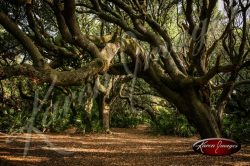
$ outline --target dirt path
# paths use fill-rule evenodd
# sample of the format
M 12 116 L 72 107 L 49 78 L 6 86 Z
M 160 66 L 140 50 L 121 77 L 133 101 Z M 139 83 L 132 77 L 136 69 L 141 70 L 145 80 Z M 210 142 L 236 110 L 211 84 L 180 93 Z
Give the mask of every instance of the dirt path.
M 26 157 L 23 157 L 25 143 L 29 143 L 28 134 L 23 134 L 11 137 L 0 133 L 0 166 L 17 165 L 47 165 L 56 166 L 93 165 L 99 166 L 126 165 L 142 166 L 173 165 L 238 165 L 250 165 L 250 147 L 243 146 L 240 152 L 237 153 L 230 156 L 218 157 L 206 156 L 194 153 L 192 150 L 191 146 L 198 138 L 185 138 L 166 136 L 157 136 L 150 134 L 145 128 L 141 128 L 137 129 L 113 129 L 113 134 L 109 135 L 105 134 L 75 135 L 51 134 L 37 135 L 39 134 L 32 134 L 30 147 Z

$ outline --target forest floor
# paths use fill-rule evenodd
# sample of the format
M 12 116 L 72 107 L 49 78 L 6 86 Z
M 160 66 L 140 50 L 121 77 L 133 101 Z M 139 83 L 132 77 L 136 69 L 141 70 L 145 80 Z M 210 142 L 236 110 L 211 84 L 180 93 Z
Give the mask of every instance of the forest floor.
M 192 144 L 198 140 L 198 137 L 186 138 L 167 136 L 154 135 L 146 128 L 142 126 L 136 129 L 112 129 L 113 134 L 102 134 L 98 133 L 90 134 L 53 134 L 49 133 L 45 134 L 31 134 L 31 140 L 29 140 L 29 134 L 17 134 L 12 136 L 0 133 L 0 166 L 24 165 L 73 166 L 77 165 L 82 166 L 113 166 L 128 166 L 132 165 L 137 166 L 156 166 L 160 165 L 164 166 L 175 165 L 210 165 L 250 165 L 250 146 L 242 145 L 242 149 L 237 153 L 230 156 L 207 156 L 193 152 L 192 148 Z M 23 156 L 25 152 L 26 148 L 27 156 Z

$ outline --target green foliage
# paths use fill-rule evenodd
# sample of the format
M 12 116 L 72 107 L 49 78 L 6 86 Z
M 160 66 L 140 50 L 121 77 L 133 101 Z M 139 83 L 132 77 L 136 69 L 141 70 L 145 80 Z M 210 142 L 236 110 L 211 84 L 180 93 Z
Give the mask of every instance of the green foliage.
M 224 127 L 223 129 L 225 137 L 228 137 L 241 142 L 250 142 L 250 121 L 249 117 L 240 118 L 235 115 L 231 114 L 232 115 L 226 115 L 224 119 Z
M 175 112 L 167 110 L 168 109 L 159 109 L 159 114 L 156 121 L 150 121 L 151 127 L 155 132 L 163 134 L 171 135 L 175 135 L 179 136 L 188 137 L 192 136 L 195 134 L 195 130 L 188 122 L 184 115 L 179 114 Z
M 242 88 L 241 91 L 237 91 L 237 93 L 232 95 L 232 99 L 228 104 L 226 108 L 226 114 L 224 117 L 224 123 L 223 130 L 225 137 L 228 137 L 237 140 L 241 142 L 250 142 L 250 136 L 249 138 L 250 132 L 250 121 L 249 117 L 250 117 L 249 103 L 250 99 L 249 94 L 249 90 Z
M 88 115 L 87 114 L 81 106 L 77 111 L 78 113 L 76 117 L 75 116 L 76 122 L 75 120 L 75 125 L 78 129 L 79 131 L 94 132 L 98 132 L 102 131 L 102 128 L 100 124 L 99 117 L 99 112 L 96 101 L 94 102 L 91 115 Z M 90 119 L 87 118 L 87 116 L 89 116 Z
M 0 131 L 9 133 L 16 132 L 27 132 L 28 128 L 33 127 L 41 131 L 59 132 L 63 132 L 73 126 L 80 132 L 96 132 L 101 131 L 101 128 L 99 120 L 99 113 L 98 108 L 95 102 L 93 108 L 91 115 L 87 115 L 86 111 L 84 109 L 84 102 L 87 96 L 83 96 L 83 87 L 70 87 L 66 89 L 58 87 L 54 87 L 49 95 L 47 94 L 49 89 L 50 85 L 46 84 L 36 85 L 33 84 L 27 79 L 20 78 L 22 79 L 13 78 L 15 79 L 6 80 L 2 81 L 2 93 L 0 94 L 2 98 L 0 105 L 1 110 L 0 113 Z M 34 98 L 36 92 L 37 98 L 37 105 L 38 106 L 34 107 Z M 37 112 L 34 112 L 34 108 L 38 108 Z M 34 132 L 33 130 L 28 132 Z
M 32 127 L 41 131 L 45 129 L 49 129 L 50 131 L 57 132 L 61 132 L 65 130 L 68 127 L 69 123 L 69 114 L 65 114 L 64 116 L 62 110 L 58 110 L 51 112 L 37 112 L 37 114 L 34 114 L 26 110 L 27 111 L 18 111 L 11 109 L 9 109 L 4 111 L 3 112 L 4 115 L 0 117 L 0 129 L 5 132 L 9 133 L 16 132 L 27 132 Z M 28 132 L 35 132 L 31 129 L 32 130 Z
M 141 124 L 145 121 L 145 117 L 140 113 L 134 112 L 130 110 L 127 109 L 127 110 L 116 112 L 111 116 L 111 126 L 114 127 L 129 128 L 133 128 L 140 124 Z
M 91 119 L 91 124 L 93 133 L 94 132 L 98 132 L 102 131 L 102 128 L 100 123 L 99 112 L 98 106 L 96 102 L 94 102 L 92 110 Z
M 3 110 L 2 114 L 0 118 L 0 129 L 1 131 L 9 133 L 14 132 L 24 132 L 25 128 L 24 123 L 25 125 L 28 119 L 29 112 L 25 111 L 17 111 L 11 108 L 9 109 L 7 109 Z
M 47 128 L 51 130 L 49 131 L 56 132 L 61 132 L 68 128 L 69 124 L 69 121 L 70 113 L 65 112 L 65 110 L 61 109 L 57 109 L 52 112 L 48 112 L 38 114 L 37 118 L 36 119 L 36 126 L 40 129 L 42 129 Z
M 225 110 L 224 123 L 223 130 L 225 137 L 228 137 L 237 140 L 241 142 L 250 142 L 250 118 L 249 120 L 250 114 L 250 88 L 249 84 L 246 84 L 234 89 L 234 91 L 230 97 L 231 100 L 228 103 Z M 245 77 L 249 77 L 249 73 L 245 72 L 240 74 Z

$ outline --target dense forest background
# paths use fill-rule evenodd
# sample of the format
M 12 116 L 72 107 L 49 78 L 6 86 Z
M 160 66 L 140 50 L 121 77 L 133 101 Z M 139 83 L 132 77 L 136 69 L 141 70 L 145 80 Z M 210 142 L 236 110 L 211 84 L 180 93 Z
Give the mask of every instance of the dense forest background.
M 191 136 L 198 133 L 202 138 L 213 137 L 226 137 L 235 139 L 243 142 L 250 141 L 250 75 L 249 71 L 250 61 L 250 26 L 250 0 L 201 0 L 197 1 L 165 0 L 64 0 L 0 0 L 0 131 L 8 133 L 29 132 L 74 132 L 79 133 L 104 131 L 112 134 L 112 127 L 135 127 L 140 124 L 147 124 L 157 133 L 184 136 Z

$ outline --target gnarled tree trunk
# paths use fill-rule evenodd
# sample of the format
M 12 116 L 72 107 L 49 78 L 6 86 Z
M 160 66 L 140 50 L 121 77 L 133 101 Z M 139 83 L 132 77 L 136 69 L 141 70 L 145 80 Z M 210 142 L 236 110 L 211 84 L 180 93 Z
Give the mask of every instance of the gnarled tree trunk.
M 194 126 L 197 130 L 201 137 L 202 138 L 221 137 L 219 118 L 217 118 L 217 112 L 211 108 L 209 101 L 209 97 L 204 97 L 206 92 L 203 92 L 204 88 L 198 88 L 192 83 L 185 85 L 185 83 L 169 85 L 164 84 L 164 80 L 158 79 L 160 77 L 155 76 L 154 79 L 148 79 L 151 77 L 146 77 L 142 77 L 155 88 L 165 99 L 174 104 L 181 113 L 186 116 L 190 124 Z M 149 72 L 147 75 L 153 76 L 159 74 L 156 72 Z
M 106 133 L 110 133 L 111 132 L 110 129 L 110 92 L 113 84 L 112 78 L 110 78 L 106 86 L 101 85 L 99 78 L 96 81 L 96 85 L 99 90 L 100 94 L 98 95 L 97 100 L 99 112 L 99 117 L 101 126 Z
M 108 98 L 109 97 L 105 94 L 100 94 L 97 99 L 98 102 L 99 116 L 101 126 L 105 132 L 109 133 L 110 131 L 110 104 Z
M 91 132 L 92 130 L 92 119 L 91 121 L 92 117 L 91 119 L 92 115 L 93 101 L 93 94 L 92 87 L 90 83 L 89 84 L 88 82 L 86 91 L 86 95 L 88 98 L 86 100 L 84 108 L 83 118 L 82 116 L 84 122 L 86 126 L 85 131 L 87 132 Z
M 213 110 L 203 101 L 197 97 L 194 90 L 190 90 L 192 91 L 186 93 L 183 98 L 187 102 L 181 106 L 178 107 L 180 111 L 181 112 L 186 116 L 189 122 L 190 123 L 196 128 L 201 137 L 202 138 L 221 137 L 221 133 L 220 128 L 215 110 Z

